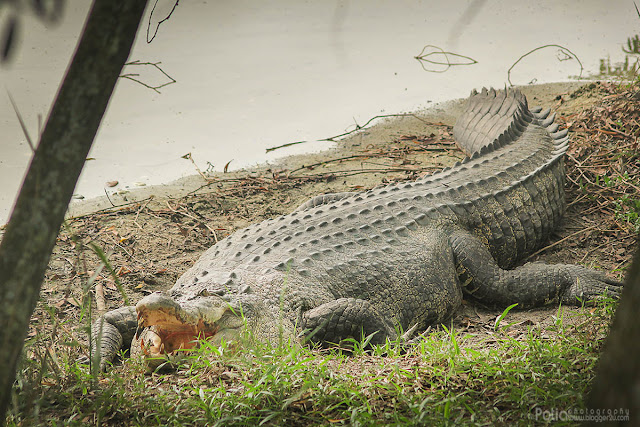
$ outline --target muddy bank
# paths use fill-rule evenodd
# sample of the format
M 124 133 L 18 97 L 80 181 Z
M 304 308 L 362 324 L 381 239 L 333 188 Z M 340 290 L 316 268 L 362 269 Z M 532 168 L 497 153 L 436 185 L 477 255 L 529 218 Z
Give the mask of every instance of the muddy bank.
M 201 176 L 195 186 L 207 185 L 189 195 L 154 198 L 69 219 L 59 235 L 30 327 L 17 389 L 18 410 L 26 417 L 91 421 L 97 413 L 106 414 L 102 421 L 135 422 L 147 403 L 157 408 L 156 398 L 177 400 L 178 405 L 169 404 L 171 420 L 185 414 L 185 396 L 196 396 L 212 384 L 223 384 L 225 397 L 245 393 L 242 384 L 265 377 L 264 370 L 254 376 L 243 376 L 244 365 L 227 358 L 213 362 L 205 371 L 180 370 L 172 375 L 143 376 L 140 364 L 126 362 L 89 387 L 84 368 L 79 370 L 72 361 L 88 353 L 86 341 L 90 319 L 102 311 L 133 303 L 151 292 L 166 290 L 208 247 L 240 227 L 288 212 L 312 196 L 323 192 L 360 189 L 390 181 L 410 179 L 432 172 L 462 156 L 451 139 L 451 125 L 461 104 L 454 102 L 435 111 L 381 123 L 375 128 L 362 131 L 322 155 L 294 159 L 243 173 L 220 175 L 209 183 Z M 558 406 L 551 393 L 562 393 L 570 383 L 574 394 L 563 407 L 582 408 L 581 394 L 593 379 L 593 363 L 609 327 L 614 304 L 602 309 L 551 306 L 533 310 L 512 310 L 502 319 L 503 308 L 491 309 L 476 303 L 464 303 L 452 322 L 454 333 L 435 336 L 443 345 L 385 361 L 365 355 L 330 362 L 328 374 L 339 371 L 338 382 L 368 374 L 374 368 L 376 378 L 385 378 L 390 370 L 413 371 L 416 379 L 402 382 L 402 393 L 423 393 L 432 396 L 435 389 L 473 391 L 499 419 L 531 419 L 532 408 Z M 582 264 L 621 278 L 630 261 L 640 216 L 640 159 L 636 137 L 640 132 L 639 87 L 591 83 L 584 86 L 525 88 L 531 103 L 558 110 L 557 121 L 570 130 L 571 144 L 566 156 L 568 209 L 563 223 L 544 248 L 528 260 Z M 452 366 L 448 351 L 464 354 L 469 350 L 490 355 L 487 382 L 475 372 L 487 362 L 474 363 L 445 378 L 446 384 L 433 386 L 429 375 L 440 375 L 440 368 Z M 555 372 L 545 384 L 539 376 L 523 377 L 519 368 L 511 381 L 517 393 L 495 391 L 505 383 L 503 360 L 511 360 L 515 366 Z M 310 405 L 287 409 L 308 421 Z M 376 401 L 396 402 L 375 386 Z M 120 395 L 137 402 L 132 409 L 123 407 Z M 572 351 L 559 353 L 563 363 L 550 348 L 559 345 Z M 573 359 L 573 355 L 587 352 L 590 357 Z M 433 350 L 444 356 L 433 363 Z M 108 263 L 98 257 L 97 252 L 103 252 Z M 528 399 L 520 400 L 524 386 Z M 250 364 L 254 363 L 255 353 L 249 353 Z M 552 360 L 543 354 L 553 352 Z M 543 389 L 545 396 L 535 394 Z
M 249 176 L 271 175 L 274 171 L 328 173 L 346 174 L 345 170 L 362 169 L 360 173 L 352 172 L 344 182 L 326 182 L 308 189 L 309 196 L 328 192 L 341 191 L 345 188 L 369 188 L 383 182 L 382 172 L 375 172 L 376 167 L 382 171 L 396 164 L 388 159 L 377 159 L 373 161 L 366 156 L 369 151 L 373 156 L 376 149 L 386 149 L 400 138 L 414 136 L 420 138 L 432 135 L 438 136 L 434 141 L 453 141 L 448 132 L 461 112 L 465 99 L 459 99 L 438 104 L 426 110 L 414 112 L 401 117 L 376 118 L 369 126 L 335 142 L 327 141 L 327 150 L 312 154 L 288 156 L 277 161 L 229 173 L 198 174 L 198 165 L 205 165 L 209 159 L 194 159 L 194 175 L 163 185 L 109 191 L 109 195 L 89 200 L 73 201 L 67 214 L 71 217 L 120 206 L 154 197 L 153 203 L 162 203 L 164 199 L 179 198 L 188 195 L 203 195 L 216 190 L 214 183 L 227 182 Z M 577 110 L 590 103 L 593 99 L 588 96 L 578 97 L 569 103 L 561 101 L 584 84 L 579 82 L 570 82 L 527 86 L 521 88 L 532 106 L 559 107 L 559 113 Z M 461 155 L 452 145 L 451 150 L 424 150 L 408 160 L 417 167 L 395 168 L 396 178 L 400 178 L 403 172 L 424 172 L 447 166 L 460 159 Z M 277 150 L 285 157 L 287 147 Z M 318 135 L 318 139 L 327 138 L 332 135 Z M 305 196 L 300 194 L 301 201 Z

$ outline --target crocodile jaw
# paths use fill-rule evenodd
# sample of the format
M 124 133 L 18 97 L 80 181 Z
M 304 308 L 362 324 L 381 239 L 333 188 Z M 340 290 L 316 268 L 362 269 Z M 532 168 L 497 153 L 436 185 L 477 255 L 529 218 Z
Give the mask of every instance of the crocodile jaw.
M 212 339 L 219 342 L 222 338 L 229 339 L 237 335 L 243 323 L 226 301 L 216 297 L 203 297 L 180 304 L 171 298 L 161 293 L 154 293 L 142 299 L 136 306 L 138 321 L 138 329 L 135 336 L 139 343 L 134 342 L 134 346 L 139 345 L 149 367 L 154 368 L 164 363 L 168 356 L 174 356 L 182 351 L 192 349 L 196 346 L 196 339 Z

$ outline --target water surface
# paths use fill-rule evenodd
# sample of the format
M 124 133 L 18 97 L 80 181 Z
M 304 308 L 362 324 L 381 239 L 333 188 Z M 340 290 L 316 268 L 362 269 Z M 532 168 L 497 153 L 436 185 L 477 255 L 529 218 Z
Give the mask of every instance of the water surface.
M 466 96 L 473 87 L 506 85 L 508 68 L 523 54 L 541 45 L 563 44 L 580 58 L 586 74 L 597 72 L 601 58 L 622 59 L 621 45 L 640 27 L 632 2 L 572 1 L 515 2 L 511 1 L 381 1 L 363 0 L 310 2 L 292 1 L 182 1 L 151 44 L 145 42 L 146 25 L 142 27 L 130 59 L 157 63 L 178 82 L 161 89 L 161 95 L 129 80 L 120 79 L 104 120 L 75 193 L 87 197 L 103 195 L 106 182 L 117 180 L 120 184 L 114 189 L 164 183 L 195 172 L 192 164 L 181 157 L 190 152 L 200 167 L 220 170 L 231 160 L 230 168 L 244 167 L 285 155 L 328 147 L 328 142 L 309 143 L 265 154 L 266 148 L 297 140 L 315 140 L 338 134 L 379 114 L 397 113 L 425 108 L 439 101 Z M 33 136 L 37 134 L 38 116 L 46 116 L 74 48 L 88 10 L 88 1 L 69 0 L 62 24 L 48 29 L 32 18 L 25 19 L 25 33 L 13 62 L 0 70 L 0 81 L 14 98 Z M 7 219 L 31 154 L 5 91 L 0 99 L 0 223 Z M 512 72 L 513 84 L 567 80 L 581 71 L 576 60 L 566 58 L 555 49 L 544 49 L 524 59 Z M 441 73 L 426 72 L 415 58 L 426 44 L 473 58 L 475 65 L 452 67 Z M 142 80 L 152 85 L 164 82 L 163 76 L 151 67 L 127 67 L 125 73 L 140 73 Z M 161 0 L 157 10 L 168 10 L 173 2 Z

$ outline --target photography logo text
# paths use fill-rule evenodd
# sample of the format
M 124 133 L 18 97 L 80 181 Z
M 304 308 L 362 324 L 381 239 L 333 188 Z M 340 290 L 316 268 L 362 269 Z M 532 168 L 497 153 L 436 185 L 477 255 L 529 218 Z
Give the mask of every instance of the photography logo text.
M 545 409 L 536 407 L 528 417 L 537 421 L 550 422 L 565 421 L 590 422 L 612 422 L 629 421 L 629 409 L 620 408 L 612 409 L 569 409 L 565 410 L 557 408 L 553 408 Z

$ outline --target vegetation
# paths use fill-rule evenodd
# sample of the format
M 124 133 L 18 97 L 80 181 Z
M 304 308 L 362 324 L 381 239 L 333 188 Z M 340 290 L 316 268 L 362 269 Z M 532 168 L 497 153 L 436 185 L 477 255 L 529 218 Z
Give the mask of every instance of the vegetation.
M 128 359 L 98 380 L 90 375 L 88 366 L 79 364 L 63 349 L 55 352 L 45 350 L 33 340 L 27 344 L 27 355 L 19 372 L 16 398 L 8 421 L 11 426 L 49 422 L 59 425 L 106 424 L 133 425 L 295 425 L 340 424 L 362 425 L 389 424 L 441 425 L 526 424 L 551 420 L 555 417 L 576 421 L 584 407 L 583 397 L 593 376 L 601 345 L 616 303 L 603 299 L 597 306 L 576 311 L 558 309 L 553 322 L 546 328 L 508 324 L 508 313 L 492 333 L 475 334 L 444 327 L 428 334 L 405 347 L 388 344 L 366 352 L 358 345 L 350 356 L 338 350 L 320 351 L 288 343 L 274 349 L 261 343 L 238 347 L 226 344 L 215 347 L 204 341 L 199 349 L 189 354 L 175 372 L 146 374 L 140 360 Z M 59 324 L 47 339 L 64 342 L 69 348 L 78 345 L 64 332 L 69 325 Z M 566 413 L 574 410 L 574 419 Z
M 146 241 L 151 252 L 162 253 L 162 260 L 189 258 L 230 229 L 255 218 L 251 217 L 267 196 L 266 186 L 276 184 L 251 176 L 236 189 L 244 202 L 244 214 L 233 206 L 230 189 L 214 200 L 205 198 L 166 202 L 164 210 L 148 207 L 150 201 L 76 221 L 73 232 L 62 232 L 47 277 L 44 292 L 31 324 L 7 420 L 8 425 L 307 425 L 330 424 L 375 425 L 526 425 L 554 421 L 575 425 L 585 414 L 585 398 L 595 374 L 595 367 L 617 303 L 605 298 L 593 306 L 577 309 L 565 307 L 522 312 L 513 306 L 499 312 L 466 305 L 451 323 L 429 331 L 409 345 L 399 346 L 391 344 L 365 351 L 360 342 L 352 353 L 311 349 L 287 342 L 275 348 L 251 341 L 214 346 L 205 341 L 171 372 L 146 373 L 141 361 L 126 359 L 104 375 L 92 374 L 90 367 L 76 361 L 86 350 L 86 337 L 92 305 L 88 292 L 93 291 L 98 309 L 123 303 L 122 291 L 133 297 L 171 284 L 177 274 L 168 263 L 152 262 L 140 243 Z M 561 99 L 560 118 L 571 131 L 572 145 L 567 159 L 569 212 L 558 240 L 541 251 L 550 262 L 582 263 L 609 271 L 623 271 L 628 265 L 635 240 L 637 190 L 640 186 L 640 162 L 635 137 L 640 129 L 634 95 L 638 87 L 596 83 Z M 562 112 L 565 105 L 582 96 L 597 96 L 601 101 L 579 113 Z M 264 215 L 274 215 L 291 208 L 297 203 L 276 198 Z M 212 209 L 222 212 L 225 218 L 209 228 L 203 219 Z M 145 231 L 147 216 L 161 218 L 152 233 Z M 162 229 L 171 229 L 176 233 L 151 241 Z M 122 231 L 125 218 L 139 234 Z M 298 191 L 300 186 L 290 178 L 287 191 Z M 417 146 L 411 137 L 406 144 Z

